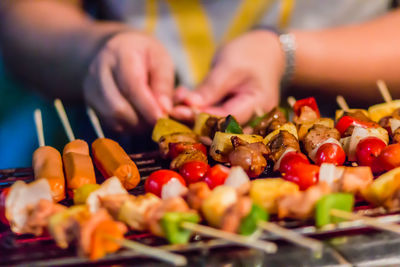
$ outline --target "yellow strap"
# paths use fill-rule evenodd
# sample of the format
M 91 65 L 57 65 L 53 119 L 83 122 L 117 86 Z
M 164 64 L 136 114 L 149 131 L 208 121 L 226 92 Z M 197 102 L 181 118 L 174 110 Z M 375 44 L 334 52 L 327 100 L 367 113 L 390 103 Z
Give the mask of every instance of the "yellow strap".
M 295 0 L 281 0 L 280 17 L 278 25 L 280 29 L 284 29 L 288 27 L 293 11 L 295 4 Z
M 152 34 L 154 33 L 157 21 L 157 0 L 146 0 L 145 3 L 145 11 L 146 17 L 145 19 L 144 28 L 147 33 Z
M 216 48 L 216 46 L 213 35 L 212 28 L 205 11 L 201 3 L 201 0 L 166 0 L 173 15 L 184 47 L 187 54 L 193 77 L 195 84 L 200 83 L 207 73 Z
M 255 25 L 262 17 L 265 12 L 271 5 L 275 0 L 244 0 L 241 4 L 233 18 L 231 25 L 228 30 L 225 34 L 222 40 L 224 42 L 228 41 L 236 37 L 245 32 Z

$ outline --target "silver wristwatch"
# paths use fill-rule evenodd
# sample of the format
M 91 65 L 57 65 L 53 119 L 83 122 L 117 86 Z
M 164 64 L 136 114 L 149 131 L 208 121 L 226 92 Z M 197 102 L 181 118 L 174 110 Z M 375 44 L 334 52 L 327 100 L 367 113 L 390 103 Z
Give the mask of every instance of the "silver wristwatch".
M 278 34 L 280 43 L 285 55 L 285 68 L 284 73 L 281 80 L 281 85 L 282 87 L 286 87 L 291 81 L 293 77 L 295 70 L 295 60 L 296 44 L 296 40 L 294 34 L 290 33 L 289 33 Z

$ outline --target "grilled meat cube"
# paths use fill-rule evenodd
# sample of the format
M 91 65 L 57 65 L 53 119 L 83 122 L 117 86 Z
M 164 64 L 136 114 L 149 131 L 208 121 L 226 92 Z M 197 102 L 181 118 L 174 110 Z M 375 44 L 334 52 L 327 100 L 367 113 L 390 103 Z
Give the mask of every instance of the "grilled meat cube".
M 267 145 L 267 146 L 270 150 L 270 158 L 275 162 L 277 162 L 281 156 L 288 147 L 290 147 L 296 150 L 296 151 L 300 151 L 299 143 L 298 142 L 297 138 L 287 131 L 280 131 L 278 134 L 273 137 Z
M 329 138 L 333 138 L 337 140 L 341 139 L 340 138 L 340 134 L 338 130 L 334 128 L 330 128 L 325 126 L 316 124 L 311 128 L 305 136 L 303 142 L 305 151 L 306 151 L 308 155 L 314 149 L 321 143 Z
M 287 122 L 286 118 L 282 111 L 277 107 L 276 107 L 268 113 L 268 115 L 259 122 L 254 128 L 254 134 L 257 134 L 265 137 L 267 135 L 271 132 L 277 129 L 281 126 Z
M 318 114 L 311 108 L 308 106 L 302 106 L 300 110 L 300 116 L 296 116 L 293 118 L 293 122 L 298 125 L 304 123 L 316 120 L 319 118 Z
M 244 196 L 240 197 L 239 197 L 237 202 L 229 207 L 230 208 L 226 209 L 222 217 L 221 222 L 221 230 L 229 232 L 236 233 L 240 225 L 242 218 L 243 218 L 248 215 L 251 210 L 252 206 L 252 202 L 250 198 L 251 197 Z
M 185 163 L 189 161 L 202 161 L 206 163 L 208 163 L 207 157 L 202 151 L 196 150 L 187 150 L 180 154 L 175 158 L 171 161 L 170 166 L 171 169 L 179 170 L 183 165 Z
M 188 187 L 188 192 L 186 196 L 186 199 L 189 206 L 191 208 L 199 211 L 204 200 L 205 199 L 210 195 L 211 191 L 208 185 L 204 182 L 196 182 L 198 183 L 190 184 Z
M 400 143 L 400 128 L 399 128 L 397 129 L 396 129 L 392 136 L 392 139 L 393 143 Z
M 186 143 L 197 143 L 198 141 L 198 137 L 193 133 L 175 133 L 173 134 L 167 135 L 160 138 L 159 142 L 159 146 L 162 156 L 166 157 L 168 155 L 169 149 L 169 143 L 177 143 L 181 142 Z
M 267 162 L 265 158 L 269 153 L 269 150 L 264 143 L 260 142 L 254 143 L 249 143 L 243 140 L 236 136 L 232 136 L 231 139 L 234 149 L 229 155 L 229 161 L 232 166 L 238 166 L 242 167 L 245 172 L 251 177 L 256 177 L 260 175 L 264 170 L 267 165 Z
M 100 196 L 99 197 L 101 207 L 105 208 L 114 219 L 118 219 L 118 215 L 122 206 L 126 201 L 135 199 L 135 196 L 128 194 L 112 194 L 114 195 Z
M 399 108 L 395 110 L 394 110 L 392 114 L 392 116 L 395 120 L 396 119 L 400 120 L 400 108 Z

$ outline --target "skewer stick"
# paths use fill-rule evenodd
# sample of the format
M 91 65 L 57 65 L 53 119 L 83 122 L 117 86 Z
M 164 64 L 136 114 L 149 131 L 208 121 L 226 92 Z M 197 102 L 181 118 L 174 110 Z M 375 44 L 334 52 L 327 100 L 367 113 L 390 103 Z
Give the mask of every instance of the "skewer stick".
M 363 224 L 370 226 L 377 229 L 383 230 L 400 234 L 400 225 L 389 223 L 384 223 L 375 218 L 360 215 L 345 211 L 333 209 L 332 211 L 331 209 L 331 215 L 337 217 L 344 219 L 353 221 L 357 220 L 361 220 Z
M 155 247 L 145 245 L 138 242 L 133 241 L 125 239 L 119 239 L 109 236 L 106 237 L 116 243 L 117 243 L 121 246 L 126 248 L 131 249 L 144 255 L 164 261 L 172 264 L 178 266 L 183 266 L 187 264 L 187 260 L 184 256 L 172 253 L 163 249 L 162 249 Z
M 292 106 L 292 109 L 294 105 L 296 101 L 296 100 L 293 96 L 289 96 L 287 100 L 287 101 L 291 108 Z
M 322 251 L 323 247 L 323 243 L 317 240 L 311 238 L 305 237 L 298 233 L 280 226 L 274 223 L 262 221 L 258 222 L 258 226 L 262 229 L 275 234 L 291 242 L 296 244 L 310 249 L 315 252 L 319 253 Z
M 43 127 L 42 116 L 41 111 L 40 109 L 36 109 L 34 112 L 34 118 L 36 129 L 39 145 L 40 147 L 45 146 L 44 134 Z
M 392 98 L 389 92 L 388 88 L 386 84 L 383 80 L 378 80 L 376 83 L 382 96 L 386 103 L 388 103 L 392 102 Z
M 60 119 L 63 125 L 65 131 L 70 142 L 75 140 L 75 136 L 74 135 L 69 121 L 63 105 L 60 99 L 55 99 L 54 104 Z
M 89 117 L 91 123 L 95 131 L 98 138 L 103 138 L 105 137 L 100 123 L 98 117 L 94 111 L 91 107 L 87 107 L 87 113 Z
M 188 222 L 182 222 L 181 227 L 188 230 L 207 236 L 227 240 L 237 244 L 261 250 L 267 253 L 274 253 L 277 251 L 277 247 L 275 243 L 260 240 L 256 240 L 235 234 L 227 232 L 210 227 L 192 223 Z
M 342 110 L 346 112 L 347 111 L 349 110 L 349 107 L 346 101 L 343 96 L 339 95 L 336 97 L 336 101 L 338 105 Z

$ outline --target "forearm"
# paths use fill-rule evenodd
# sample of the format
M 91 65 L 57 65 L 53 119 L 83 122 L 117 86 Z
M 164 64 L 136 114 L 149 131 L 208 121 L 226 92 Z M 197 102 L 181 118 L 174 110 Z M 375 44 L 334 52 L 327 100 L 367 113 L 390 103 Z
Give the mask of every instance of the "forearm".
M 104 37 L 125 27 L 116 23 L 100 23 L 92 22 L 78 7 L 59 1 L 16 1 L 3 10 L 4 14 L 0 18 L 0 35 L 2 43 L 3 54 L 6 65 L 15 75 L 47 95 L 73 99 L 81 98 L 82 81 L 87 69 L 90 60 Z
M 358 25 L 344 27 L 318 31 L 294 31 L 298 45 L 296 53 L 296 71 L 294 79 L 294 83 L 303 87 L 316 87 L 340 94 L 357 97 L 361 101 L 378 95 L 375 83 L 377 79 L 384 79 L 392 89 L 393 96 L 400 96 L 400 76 L 398 70 L 400 59 L 400 11 L 396 11 L 376 20 Z

